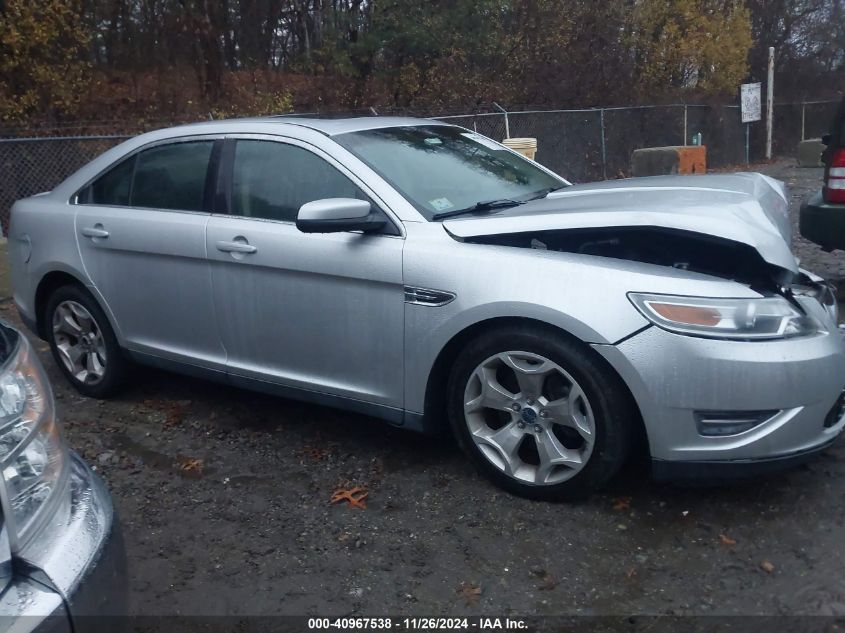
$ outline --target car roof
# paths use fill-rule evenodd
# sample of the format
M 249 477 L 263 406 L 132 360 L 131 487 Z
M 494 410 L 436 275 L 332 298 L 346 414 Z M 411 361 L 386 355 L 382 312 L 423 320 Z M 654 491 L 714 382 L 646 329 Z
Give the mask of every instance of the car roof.
M 446 126 L 451 124 L 431 119 L 383 116 L 364 116 L 334 119 L 292 116 L 288 115 L 248 118 L 204 121 L 155 130 L 129 139 L 111 148 L 70 176 L 54 188 L 51 195 L 61 198 L 68 198 L 87 182 L 130 154 L 152 143 L 175 141 L 186 138 L 207 135 L 211 136 L 248 134 L 289 136 L 301 138 L 321 134 L 329 137 L 351 132 L 393 127 Z
M 180 127 L 180 129 L 189 128 L 193 131 L 203 127 L 230 128 L 231 133 L 238 132 L 247 133 L 254 130 L 253 126 L 259 124 L 263 127 L 267 125 L 292 126 L 304 127 L 331 136 L 352 132 L 393 127 L 410 127 L 430 125 L 449 125 L 446 123 L 432 119 L 386 116 L 366 116 L 343 118 L 323 118 L 303 117 L 291 115 L 220 120 L 195 123 Z

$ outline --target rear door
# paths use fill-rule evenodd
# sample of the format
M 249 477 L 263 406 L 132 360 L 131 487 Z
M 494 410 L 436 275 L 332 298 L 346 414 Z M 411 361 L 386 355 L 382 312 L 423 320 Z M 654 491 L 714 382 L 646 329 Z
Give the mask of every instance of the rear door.
M 82 190 L 77 199 L 75 230 L 85 270 L 110 310 L 128 349 L 212 368 L 225 369 L 225 353 L 215 324 L 210 271 L 205 250 L 205 238 L 213 170 L 223 140 L 206 137 L 192 137 L 166 141 L 149 146 L 123 160 Z

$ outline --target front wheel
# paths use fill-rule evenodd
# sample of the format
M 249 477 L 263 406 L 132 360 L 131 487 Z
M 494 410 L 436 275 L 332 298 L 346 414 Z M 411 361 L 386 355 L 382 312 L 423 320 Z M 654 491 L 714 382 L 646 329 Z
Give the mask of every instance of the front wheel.
M 112 394 L 122 385 L 126 372 L 126 362 L 106 316 L 92 296 L 81 287 L 71 285 L 58 288 L 50 297 L 44 314 L 48 340 L 55 360 L 66 377 L 79 392 L 89 397 L 102 398 Z
M 559 333 L 540 328 L 519 327 L 488 332 L 472 342 L 456 362 L 449 381 L 448 401 L 450 422 L 459 443 L 479 470 L 500 486 L 521 496 L 549 499 L 574 499 L 584 497 L 604 484 L 623 464 L 630 448 L 633 411 L 630 397 L 618 377 L 586 346 Z

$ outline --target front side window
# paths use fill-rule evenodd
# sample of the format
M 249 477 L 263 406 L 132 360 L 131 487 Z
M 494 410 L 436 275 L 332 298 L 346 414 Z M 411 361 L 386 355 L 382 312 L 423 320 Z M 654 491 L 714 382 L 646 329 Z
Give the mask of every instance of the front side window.
M 336 135 L 333 139 L 365 162 L 396 188 L 429 220 L 436 214 L 470 208 L 480 202 L 504 199 L 523 201 L 566 185 L 565 181 L 555 177 L 483 136 L 456 127 L 432 125 L 374 129 Z
M 81 203 L 193 211 L 202 211 L 207 177 L 214 141 L 191 141 L 158 146 L 143 151 L 126 159 L 101 176 L 81 192 L 79 198 Z
M 327 198 L 355 198 L 368 201 L 367 196 L 348 178 L 322 158 L 303 148 L 281 142 L 252 140 L 238 140 L 235 149 L 232 183 L 231 213 L 245 217 L 294 222 L 301 206 L 305 203 Z

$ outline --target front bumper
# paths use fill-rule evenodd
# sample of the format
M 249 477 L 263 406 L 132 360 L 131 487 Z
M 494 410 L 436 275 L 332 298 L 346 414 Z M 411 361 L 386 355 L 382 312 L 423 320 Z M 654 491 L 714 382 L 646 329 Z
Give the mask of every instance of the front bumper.
M 845 205 L 839 204 L 832 204 L 824 202 L 820 191 L 801 206 L 799 221 L 799 231 L 802 236 L 828 250 L 839 249 L 845 249 Z
M 780 467 L 808 458 L 831 444 L 845 427 L 845 415 L 831 421 L 831 413 L 845 387 L 845 346 L 841 332 L 833 327 L 823 334 L 793 339 L 751 342 L 704 339 L 670 333 L 657 327 L 649 328 L 616 346 L 598 345 L 594 346 L 625 380 L 641 411 L 656 475 L 671 477 L 682 474 L 707 478 L 720 472 L 722 477 Z M 772 411 L 776 413 L 750 430 L 730 436 L 706 436 L 699 433 L 696 412 L 721 412 Z
M 126 615 L 128 590 L 125 553 L 121 530 L 114 512 L 110 496 L 103 483 L 77 455 L 71 454 L 71 510 L 69 521 L 50 525 L 29 545 L 23 559 L 16 564 L 17 576 L 3 595 L 36 589 L 39 600 L 33 602 L 9 600 L 0 602 L 0 621 L 15 622 L 15 630 L 30 631 L 64 630 L 62 619 L 73 633 L 113 630 L 119 621 L 102 617 Z
M 76 632 L 85 631 L 90 627 L 81 626 L 81 618 L 88 616 L 124 616 L 128 611 L 128 577 L 124 542 L 121 528 L 108 491 L 100 478 L 88 468 L 82 460 L 74 455 L 74 473 L 79 495 L 78 516 L 75 533 L 67 533 L 62 548 L 76 547 L 77 574 L 63 573 L 63 590 Z M 59 568 L 66 570 L 67 556 L 60 556 L 58 560 L 53 559 L 45 571 L 59 573 Z
M 807 462 L 816 457 L 832 444 L 836 437 L 826 443 L 804 451 L 762 459 L 743 459 L 719 461 L 672 461 L 653 459 L 651 469 L 653 477 L 657 482 L 718 484 L 737 480 L 764 476 L 783 471 Z

